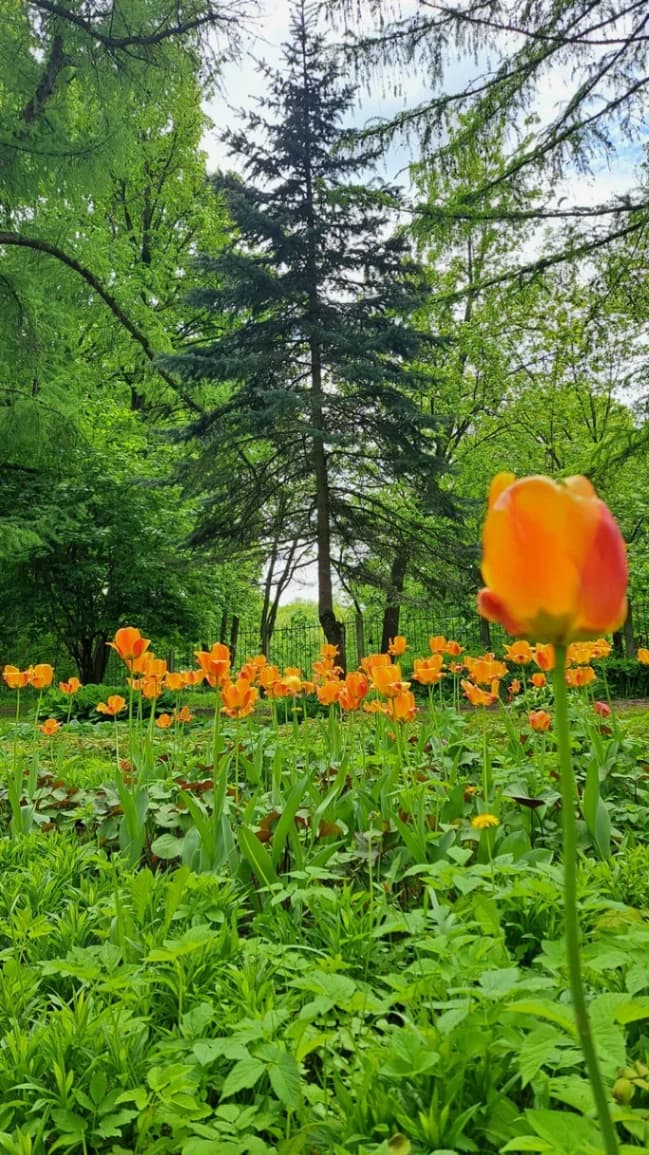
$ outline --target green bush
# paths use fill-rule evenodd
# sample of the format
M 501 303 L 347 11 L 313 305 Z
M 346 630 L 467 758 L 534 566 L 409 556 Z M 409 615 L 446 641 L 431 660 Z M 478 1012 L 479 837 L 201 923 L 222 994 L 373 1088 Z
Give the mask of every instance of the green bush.
M 611 697 L 620 699 L 631 698 L 649 698 L 649 666 L 643 665 L 635 659 L 610 656 L 605 661 L 595 662 L 595 667 L 602 682 L 606 681 Z

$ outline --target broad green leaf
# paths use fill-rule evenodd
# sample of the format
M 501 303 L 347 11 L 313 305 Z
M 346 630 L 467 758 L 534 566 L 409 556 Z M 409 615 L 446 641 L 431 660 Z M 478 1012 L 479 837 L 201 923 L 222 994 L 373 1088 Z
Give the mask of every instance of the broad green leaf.
M 266 1065 L 256 1057 L 248 1056 L 237 1062 L 225 1079 L 221 1092 L 221 1097 L 225 1098 L 237 1093 L 241 1090 L 253 1088 L 266 1071 Z
M 576 1037 L 576 1026 L 573 1018 L 553 1004 L 542 1000 L 532 999 L 524 999 L 506 1005 L 505 1009 L 513 1013 L 529 1015 L 557 1024 L 572 1038 Z

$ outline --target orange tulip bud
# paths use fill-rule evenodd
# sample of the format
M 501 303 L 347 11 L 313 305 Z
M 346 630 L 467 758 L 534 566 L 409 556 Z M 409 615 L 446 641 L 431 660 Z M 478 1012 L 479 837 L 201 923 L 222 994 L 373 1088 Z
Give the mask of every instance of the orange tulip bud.
M 483 575 L 487 586 L 479 593 L 478 609 L 486 619 L 501 623 L 510 634 L 564 644 L 572 640 L 593 638 L 619 628 L 626 616 L 627 563 L 624 542 L 611 513 L 585 477 L 572 477 L 560 482 L 539 475 L 516 481 L 512 474 L 499 474 L 492 482 L 483 536 Z

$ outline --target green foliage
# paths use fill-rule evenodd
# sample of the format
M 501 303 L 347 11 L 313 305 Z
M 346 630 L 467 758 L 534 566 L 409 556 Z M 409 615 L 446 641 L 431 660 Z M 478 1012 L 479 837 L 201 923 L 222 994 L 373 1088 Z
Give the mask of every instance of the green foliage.
M 619 699 L 637 698 L 642 699 L 649 698 L 649 667 L 643 665 L 634 659 L 610 656 L 600 668 L 609 694 L 612 698 Z
M 302 727 L 223 721 L 216 736 L 205 714 L 182 733 L 119 723 L 122 776 L 114 772 L 115 724 L 75 724 L 46 741 L 26 722 L 0 740 L 0 767 L 23 766 L 38 745 L 32 804 L 38 832 L 0 840 L 3 886 L 0 898 L 0 1036 L 7 1061 L 0 1066 L 0 1145 L 3 1150 L 41 1155 L 53 1149 L 116 1155 L 121 1151 L 239 1155 L 336 1152 L 340 1155 L 545 1150 L 565 1155 L 601 1145 L 566 989 L 559 842 L 552 748 L 518 741 L 526 723 L 501 712 L 479 720 L 440 706 L 394 736 L 382 716 L 306 722 Z M 584 822 L 579 887 L 585 942 L 583 958 L 593 1030 L 625 1155 L 647 1146 L 649 987 L 645 848 L 649 794 L 641 771 L 644 745 L 628 736 L 623 718 L 608 735 L 585 702 L 573 698 L 576 771 L 580 779 L 600 746 L 601 793 L 612 819 L 612 858 L 596 863 Z M 481 808 L 485 749 L 489 755 L 498 828 L 478 833 L 470 820 Z M 0 816 L 8 822 L 9 804 L 0 788 Z M 482 860 L 483 834 L 492 835 L 488 857 Z

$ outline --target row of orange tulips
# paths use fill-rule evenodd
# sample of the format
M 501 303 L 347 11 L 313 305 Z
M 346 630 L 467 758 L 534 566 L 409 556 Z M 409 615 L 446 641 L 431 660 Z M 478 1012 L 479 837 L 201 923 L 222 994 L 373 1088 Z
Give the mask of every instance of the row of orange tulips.
M 209 651 L 196 651 L 198 668 L 173 671 L 150 650 L 150 641 L 134 626 L 120 627 L 109 644 L 124 662 L 131 690 L 154 702 L 164 690 L 174 693 L 206 683 L 220 691 L 222 713 L 234 719 L 252 714 L 261 692 L 269 699 L 289 698 L 314 693 L 322 705 L 337 705 L 344 711 L 381 712 L 400 722 L 413 719 L 416 712 L 415 698 L 396 658 L 404 655 L 408 648 L 406 637 L 398 635 L 391 641 L 388 653 L 371 654 L 361 660 L 361 668 L 345 675 L 336 662 L 337 648 L 324 644 L 308 680 L 299 667 L 288 667 L 282 672 L 262 655 L 247 660 L 236 675 L 232 673 L 229 647 L 216 642 Z M 432 687 L 449 675 L 458 679 L 466 698 L 476 707 L 492 705 L 499 697 L 501 681 L 516 667 L 536 666 L 528 682 L 537 689 L 546 685 L 546 674 L 554 668 L 555 653 L 552 644 L 532 645 L 524 639 L 505 646 L 505 660 L 498 660 L 492 652 L 476 657 L 467 655 L 459 642 L 437 635 L 429 639 L 430 656 L 413 660 L 412 680 Z M 587 686 L 597 677 L 591 662 L 609 656 L 611 645 L 601 637 L 591 642 L 577 641 L 568 645 L 565 679 L 569 686 Z M 54 668 L 45 662 L 21 670 L 12 664 L 4 666 L 3 679 L 10 688 L 19 689 L 29 686 L 41 691 L 53 685 Z M 161 714 L 156 722 L 160 729 L 194 720 L 186 705 L 172 714 Z M 115 718 L 127 708 L 127 700 L 119 694 L 97 705 L 98 712 Z M 78 677 L 57 683 L 60 691 L 73 696 L 81 687 Z M 510 700 L 524 688 L 520 677 L 513 677 L 508 686 Z M 50 736 L 59 727 L 51 718 L 40 726 Z M 638 661 L 649 665 L 649 649 L 638 650 Z M 371 690 L 376 693 L 366 701 Z

